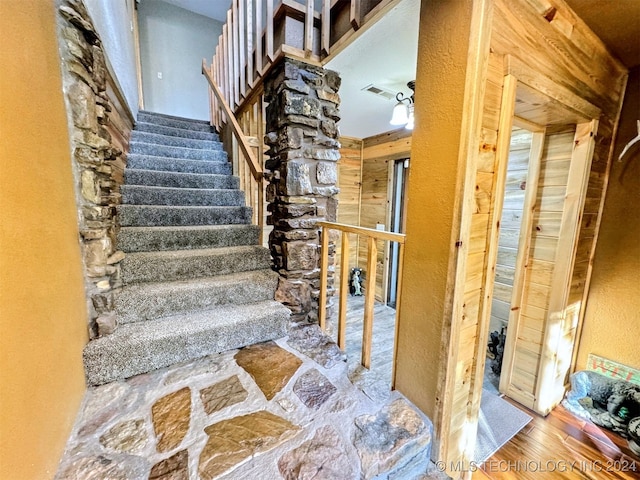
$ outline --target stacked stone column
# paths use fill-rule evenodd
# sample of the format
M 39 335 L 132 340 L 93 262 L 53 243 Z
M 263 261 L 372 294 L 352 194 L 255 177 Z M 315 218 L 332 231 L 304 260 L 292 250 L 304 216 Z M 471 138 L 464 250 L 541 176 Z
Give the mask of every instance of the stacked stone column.
M 268 103 L 266 119 L 266 142 L 269 146 L 265 177 L 268 182 L 267 191 L 268 209 L 271 213 L 269 221 L 274 227 L 270 237 L 270 247 L 276 269 L 281 276 L 275 298 L 292 310 L 292 320 L 302 322 L 315 322 L 317 318 L 320 283 L 320 240 L 318 220 L 335 221 L 337 206 L 337 162 L 340 158 L 337 122 L 339 118 L 339 96 L 340 78 L 337 73 L 290 59 L 284 59 L 265 80 L 265 99 Z M 329 284 L 333 285 L 333 242 L 331 242 Z
M 116 238 L 115 205 L 120 202 L 119 186 L 123 164 L 121 157 L 122 153 L 113 143 L 107 128 L 112 107 L 107 92 L 107 71 L 102 44 L 82 0 L 58 0 L 58 30 L 60 50 L 62 59 L 62 73 L 69 123 L 73 170 L 77 187 L 76 193 L 80 238 L 88 303 L 89 329 L 91 337 L 112 332 L 115 327 L 115 317 L 113 313 L 113 289 L 120 285 L 119 263 L 125 255 L 116 249 Z

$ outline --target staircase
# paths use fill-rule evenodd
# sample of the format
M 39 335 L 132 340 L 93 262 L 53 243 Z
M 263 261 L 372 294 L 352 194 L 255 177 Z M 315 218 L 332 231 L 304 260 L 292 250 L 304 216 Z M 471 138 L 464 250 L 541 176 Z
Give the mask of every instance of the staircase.
M 270 268 L 269 250 L 258 245 L 259 227 L 251 224 L 251 209 L 246 207 L 238 178 L 231 175 L 230 166 L 218 138 L 206 122 L 141 111 L 131 139 L 118 217 L 121 228 L 118 238 L 118 247 L 127 254 L 121 265 L 123 287 L 115 296 L 114 305 L 118 326 L 114 333 L 89 342 L 84 351 L 84 362 L 88 385 L 97 385 L 128 377 L 199 357 L 284 336 L 290 311 L 273 300 L 278 277 Z

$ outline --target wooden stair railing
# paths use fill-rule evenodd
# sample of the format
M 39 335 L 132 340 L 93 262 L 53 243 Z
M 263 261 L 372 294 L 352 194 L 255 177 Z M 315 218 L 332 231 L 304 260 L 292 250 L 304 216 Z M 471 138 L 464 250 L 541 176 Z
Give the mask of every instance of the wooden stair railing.
M 257 224 L 260 228 L 260 245 L 262 245 L 264 240 L 263 236 L 264 214 L 264 189 L 263 168 L 251 149 L 252 148 L 247 138 L 226 101 L 220 89 L 214 80 L 213 75 L 213 70 L 208 68 L 205 60 L 203 58 L 202 67 L 202 72 L 208 83 L 215 99 L 211 104 L 216 110 L 218 109 L 222 112 L 227 124 L 237 141 L 239 149 L 242 154 L 254 180 L 257 184 Z M 254 200 L 252 195 L 250 203 Z
M 336 230 L 341 232 L 341 253 L 338 320 L 338 335 L 337 342 L 339 347 L 344 351 L 346 344 L 346 319 L 349 270 L 349 234 L 356 234 L 367 238 L 367 255 L 365 293 L 365 302 L 363 328 L 363 342 L 361 358 L 362 365 L 368 369 L 371 363 L 371 354 L 377 261 L 377 246 L 376 241 L 381 240 L 399 243 L 398 277 L 396 303 L 396 315 L 393 356 L 392 387 L 395 381 L 395 366 L 397 351 L 397 336 L 401 299 L 402 287 L 401 283 L 404 252 L 405 235 L 391 232 L 330 222 L 317 222 L 321 229 L 321 267 L 319 309 L 319 322 L 321 329 L 326 330 L 327 282 L 328 276 L 329 230 Z
M 245 108 L 247 103 L 252 103 L 255 92 L 260 89 L 263 79 L 279 59 L 286 56 L 319 66 L 323 66 L 402 0 L 323 0 L 319 5 L 320 11 L 315 10 L 316 0 L 232 0 L 216 47 L 211 69 L 212 75 L 231 110 L 237 114 Z M 214 125 L 219 120 L 214 117 Z

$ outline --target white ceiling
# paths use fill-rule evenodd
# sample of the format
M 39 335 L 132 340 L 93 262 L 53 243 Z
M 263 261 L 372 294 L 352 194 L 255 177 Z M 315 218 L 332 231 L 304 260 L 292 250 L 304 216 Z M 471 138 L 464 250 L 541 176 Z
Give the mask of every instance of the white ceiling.
M 390 11 L 378 22 L 372 26 L 335 58 L 325 66 L 340 73 L 342 84 L 340 91 L 341 102 L 340 109 L 342 117 L 339 123 L 341 135 L 359 138 L 364 138 L 397 128 L 389 124 L 393 108 L 396 103 L 395 98 L 389 100 L 361 90 L 370 84 L 395 93 L 402 91 L 406 97 L 412 94 L 406 83 L 415 79 L 416 70 L 420 0 L 403 0 L 400 4 Z

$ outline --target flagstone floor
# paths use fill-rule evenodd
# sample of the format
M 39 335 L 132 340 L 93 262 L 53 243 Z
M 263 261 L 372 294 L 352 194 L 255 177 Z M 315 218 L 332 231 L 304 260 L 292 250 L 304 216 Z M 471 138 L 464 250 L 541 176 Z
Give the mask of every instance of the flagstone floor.
M 107 479 L 120 480 L 153 479 L 173 480 L 244 479 L 392 479 L 443 478 L 428 461 L 432 430 L 431 422 L 398 393 L 389 391 L 392 344 L 384 346 L 393 338 L 393 309 L 377 305 L 374 327 L 374 359 L 371 372 L 359 367 L 358 314 L 363 302 L 357 298 L 350 300 L 350 316 L 346 355 L 316 326 L 293 326 L 287 338 L 209 356 L 190 363 L 177 365 L 102 386 L 89 388 L 55 479 Z

